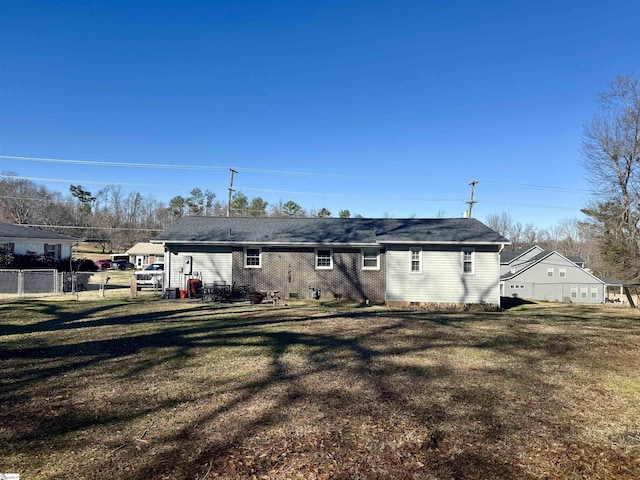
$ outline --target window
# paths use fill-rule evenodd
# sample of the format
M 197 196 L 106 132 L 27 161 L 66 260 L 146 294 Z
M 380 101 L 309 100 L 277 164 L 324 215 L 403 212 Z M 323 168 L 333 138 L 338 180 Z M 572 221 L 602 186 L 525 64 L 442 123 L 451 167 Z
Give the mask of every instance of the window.
M 379 265 L 379 249 L 362 249 L 362 268 L 365 270 L 379 270 L 380 266 Z
M 559 277 L 566 277 L 566 268 L 562 267 L 560 268 L 559 269 Z
M 578 295 L 578 290 L 577 286 L 571 286 L 570 289 L 570 295 L 572 299 L 577 299 Z
M 410 248 L 410 271 L 413 273 L 422 273 L 422 250 L 419 248 Z
M 475 256 L 475 251 L 472 249 L 465 249 L 462 251 L 463 273 L 466 274 L 474 274 L 475 272 L 474 264 Z
M 261 248 L 244 248 L 244 268 L 261 268 Z
M 584 286 L 582 288 L 581 286 L 580 297 L 582 299 L 587 299 L 588 287 Z
M 547 270 L 547 277 L 553 277 L 554 275 L 554 267 L 548 267 Z
M 596 286 L 591 286 L 590 289 L 590 295 L 591 299 L 597 299 L 598 297 L 598 287 Z
M 14 253 L 13 252 L 14 248 L 14 244 L 12 243 L 2 243 L 4 244 L 0 244 L 0 254 Z
M 333 253 L 331 249 L 317 249 L 315 255 L 315 263 L 316 269 L 333 269 Z
M 44 246 L 44 255 L 47 256 L 52 259 L 56 259 L 57 257 L 57 245 L 55 244 L 49 244 L 45 243 Z

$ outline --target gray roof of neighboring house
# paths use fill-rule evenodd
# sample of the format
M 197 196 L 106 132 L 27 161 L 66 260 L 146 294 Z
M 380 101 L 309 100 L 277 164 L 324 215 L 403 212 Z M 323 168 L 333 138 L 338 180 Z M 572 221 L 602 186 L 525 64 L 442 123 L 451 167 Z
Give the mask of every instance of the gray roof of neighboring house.
M 509 263 L 513 260 L 522 255 L 528 251 L 536 247 L 536 245 L 529 245 L 520 248 L 514 251 L 505 251 L 501 252 L 500 257 L 501 264 L 505 264 Z
M 565 257 L 573 262 L 573 263 L 580 264 L 585 262 L 583 258 L 579 256 L 575 255 L 572 255 Z
M 599 277 L 600 280 L 604 283 L 608 285 L 617 286 L 622 286 L 626 283 L 621 280 L 617 278 L 613 277 Z
M 149 255 L 151 254 L 156 255 L 160 255 L 164 254 L 164 247 L 161 245 L 155 244 L 148 242 L 139 242 L 129 249 L 125 253 L 129 255 Z
M 501 264 L 507 264 L 528 251 L 538 246 L 537 245 L 529 246 L 522 247 L 515 251 L 511 252 L 501 252 L 500 257 Z M 540 261 L 538 260 L 542 259 L 556 250 L 543 250 L 534 256 L 528 259 L 526 263 Z M 581 256 L 572 255 L 564 257 L 574 263 L 579 264 L 583 264 L 584 260 Z
M 73 242 L 77 241 L 77 239 L 72 237 L 44 230 L 37 228 L 0 222 L 0 238 L 7 239 L 27 239 L 50 240 L 55 240 Z
M 153 242 L 239 244 L 269 244 L 288 245 L 311 244 L 358 244 L 362 245 L 396 243 L 441 243 L 505 244 L 509 241 L 482 223 L 474 219 L 416 219 L 374 219 L 354 218 L 346 219 L 334 218 L 240 217 L 212 217 L 195 216 L 183 218 L 151 241 Z

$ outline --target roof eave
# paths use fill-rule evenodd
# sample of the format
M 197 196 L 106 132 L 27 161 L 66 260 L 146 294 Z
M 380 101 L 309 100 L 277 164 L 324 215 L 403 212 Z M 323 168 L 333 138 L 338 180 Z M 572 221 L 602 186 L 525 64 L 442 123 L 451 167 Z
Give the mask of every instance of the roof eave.
M 197 245 L 220 246 L 243 246 L 250 245 L 271 246 L 294 247 L 315 247 L 320 246 L 343 247 L 375 247 L 380 245 L 376 242 L 275 242 L 253 241 L 215 241 L 183 240 L 156 240 L 155 243 L 166 245 Z

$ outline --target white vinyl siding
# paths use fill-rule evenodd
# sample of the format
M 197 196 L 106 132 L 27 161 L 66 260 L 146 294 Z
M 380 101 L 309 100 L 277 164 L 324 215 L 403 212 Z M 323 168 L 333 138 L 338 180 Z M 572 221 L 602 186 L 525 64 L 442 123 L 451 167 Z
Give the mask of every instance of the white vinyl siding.
M 187 276 L 180 270 L 183 265 L 183 256 L 192 256 L 192 276 L 199 276 L 203 283 L 224 282 L 230 285 L 232 284 L 232 255 L 230 247 L 215 247 L 212 252 L 196 252 L 188 251 L 178 254 L 172 253 L 170 257 L 170 283 L 169 287 L 185 289 L 186 285 Z M 166 261 L 165 268 L 167 268 Z
M 482 251 L 476 247 L 474 260 L 475 264 L 475 275 L 463 275 L 461 271 L 461 247 L 425 248 L 414 248 L 420 255 L 421 276 L 411 270 L 412 248 L 393 245 L 387 247 L 385 261 L 387 272 L 387 302 L 437 302 L 462 304 L 484 302 L 498 304 L 500 295 L 499 278 L 499 260 L 497 251 Z

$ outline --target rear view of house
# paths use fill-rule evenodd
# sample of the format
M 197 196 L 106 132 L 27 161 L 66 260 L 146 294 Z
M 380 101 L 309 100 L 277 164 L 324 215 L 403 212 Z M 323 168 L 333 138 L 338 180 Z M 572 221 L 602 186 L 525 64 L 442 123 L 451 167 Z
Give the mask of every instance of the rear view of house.
M 414 219 L 256 218 L 186 217 L 151 241 L 164 246 L 167 287 L 184 289 L 189 279 L 196 276 L 204 283 L 222 282 L 250 287 L 255 290 L 279 292 L 281 298 L 346 298 L 363 301 L 415 304 L 439 302 L 461 304 L 482 302 L 499 305 L 499 253 L 508 240 L 475 219 Z

